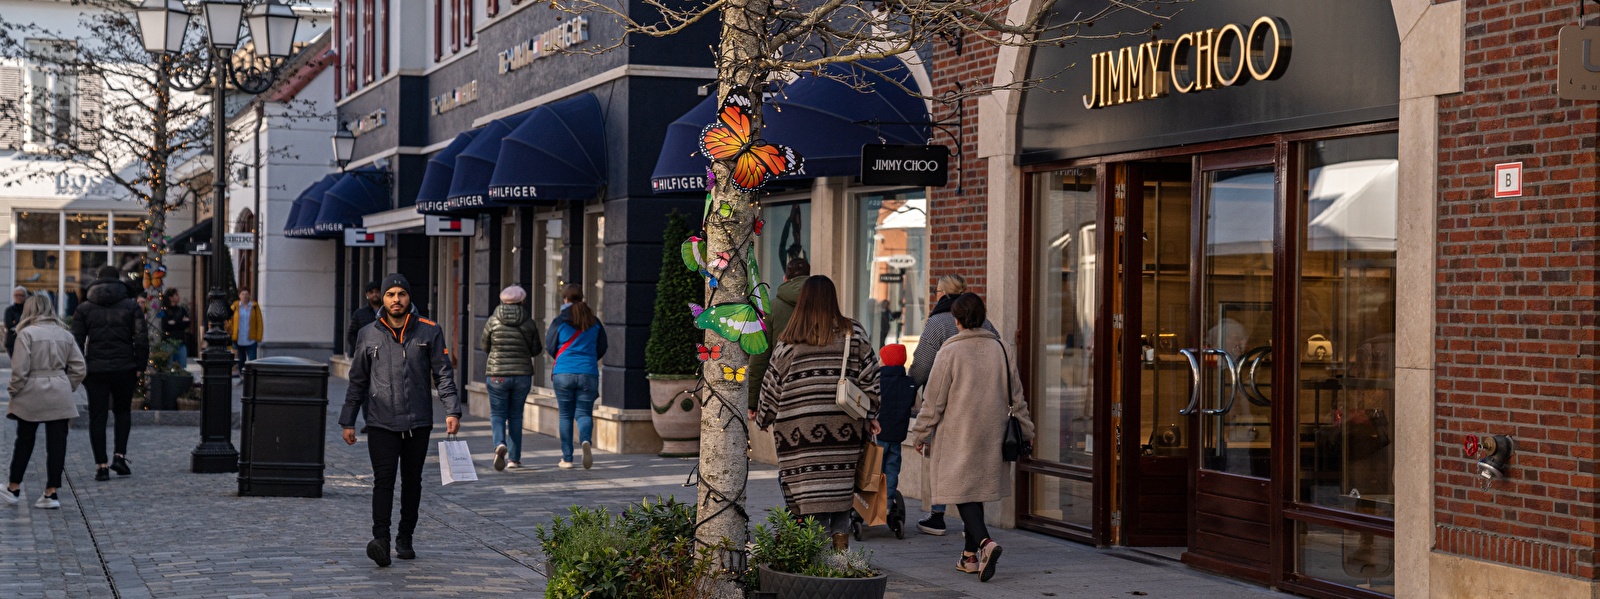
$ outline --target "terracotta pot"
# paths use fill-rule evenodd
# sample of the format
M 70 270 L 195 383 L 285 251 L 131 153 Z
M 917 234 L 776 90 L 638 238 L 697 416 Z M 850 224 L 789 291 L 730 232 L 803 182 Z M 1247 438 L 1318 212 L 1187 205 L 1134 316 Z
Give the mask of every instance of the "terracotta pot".
M 773 570 L 764 564 L 758 567 L 758 576 L 761 593 L 774 593 L 778 599 L 882 599 L 886 593 L 887 574 L 882 574 L 868 578 L 825 578 L 786 573 Z
M 649 380 L 651 396 L 651 415 L 654 426 L 663 443 L 661 457 L 695 457 L 699 455 L 699 441 L 701 421 L 701 407 L 692 392 L 699 382 L 697 378 L 674 378 L 651 376 Z

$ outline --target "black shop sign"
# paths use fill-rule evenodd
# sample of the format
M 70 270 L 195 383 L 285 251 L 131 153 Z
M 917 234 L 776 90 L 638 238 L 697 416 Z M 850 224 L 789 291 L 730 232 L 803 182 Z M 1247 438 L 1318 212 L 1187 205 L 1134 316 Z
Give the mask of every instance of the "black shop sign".
M 863 146 L 861 156 L 861 183 L 868 186 L 883 185 L 904 185 L 924 187 L 942 187 L 948 184 L 949 168 L 949 148 L 937 145 L 905 145 L 869 144 Z

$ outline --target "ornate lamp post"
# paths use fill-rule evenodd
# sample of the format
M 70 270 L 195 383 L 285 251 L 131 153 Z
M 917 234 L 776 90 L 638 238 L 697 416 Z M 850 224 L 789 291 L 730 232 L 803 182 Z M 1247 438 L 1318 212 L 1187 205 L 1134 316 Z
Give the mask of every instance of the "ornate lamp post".
M 169 69 L 172 88 L 192 92 L 210 85 L 214 126 L 213 233 L 205 338 L 207 345 L 199 360 L 204 368 L 201 439 L 192 453 L 191 470 L 198 473 L 238 471 L 238 453 L 231 441 L 233 341 L 223 327 L 232 314 L 223 286 L 227 263 L 224 240 L 226 230 L 228 170 L 226 92 L 228 87 L 253 95 L 269 90 L 279 69 L 290 56 L 299 18 L 293 10 L 276 0 L 257 0 L 252 7 L 243 0 L 204 0 L 201 4 L 206 41 L 187 54 L 182 51 L 192 16 L 180 0 L 144 0 L 136 11 L 145 49 L 160 56 L 164 68 Z M 247 20 L 255 57 L 235 57 L 242 24 Z

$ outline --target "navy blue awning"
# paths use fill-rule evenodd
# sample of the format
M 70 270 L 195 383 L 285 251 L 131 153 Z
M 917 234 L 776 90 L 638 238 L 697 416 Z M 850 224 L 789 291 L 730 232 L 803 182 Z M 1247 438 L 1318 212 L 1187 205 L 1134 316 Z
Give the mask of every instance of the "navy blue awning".
M 457 157 L 446 204 L 448 210 L 470 210 L 499 207 L 488 198 L 489 188 L 499 156 L 502 139 L 526 120 L 530 113 L 521 113 L 493 121 L 476 136 Z
M 906 89 L 921 94 L 908 66 L 896 58 L 862 61 L 860 65 L 837 64 L 825 67 L 826 76 L 802 76 L 763 101 L 763 140 L 792 147 L 805 158 L 803 171 L 784 179 L 805 179 L 827 176 L 859 176 L 861 146 L 880 143 L 921 145 L 929 142 L 929 115 L 924 100 L 907 93 Z M 709 161 L 698 153 L 700 132 L 716 118 L 718 103 L 714 94 L 669 126 L 651 181 L 655 193 L 704 192 L 704 177 Z M 857 124 L 867 121 L 896 124 Z
M 488 189 L 488 196 L 496 202 L 586 200 L 598 197 L 607 179 L 607 148 L 603 111 L 594 94 L 586 93 L 573 98 L 535 108 L 522 123 L 504 137 L 500 145 L 498 162 Z
M 418 212 L 424 214 L 444 215 L 452 213 L 446 207 L 450 187 L 455 170 L 456 160 L 459 155 L 483 130 L 479 129 L 467 131 L 458 135 L 442 150 L 429 159 L 415 204 Z
M 391 204 L 388 192 L 380 182 L 383 170 L 373 166 L 367 166 L 348 172 L 325 193 L 315 221 L 315 230 L 321 234 L 339 234 L 346 228 L 357 228 L 361 226 L 363 216 L 390 209 Z
M 325 197 L 325 193 L 337 183 L 343 175 L 339 173 L 330 173 L 306 189 L 294 202 L 298 209 L 291 207 L 291 216 L 285 226 L 285 235 L 294 238 L 313 238 L 325 237 L 329 235 L 317 233 L 315 223 Z

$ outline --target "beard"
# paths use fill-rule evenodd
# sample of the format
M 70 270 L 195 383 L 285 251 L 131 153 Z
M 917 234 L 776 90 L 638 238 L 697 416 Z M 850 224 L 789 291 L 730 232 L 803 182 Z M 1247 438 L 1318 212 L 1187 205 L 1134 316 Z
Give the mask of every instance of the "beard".
M 385 307 L 386 314 L 392 317 L 399 317 L 405 315 L 409 310 L 409 304 L 392 304 Z

